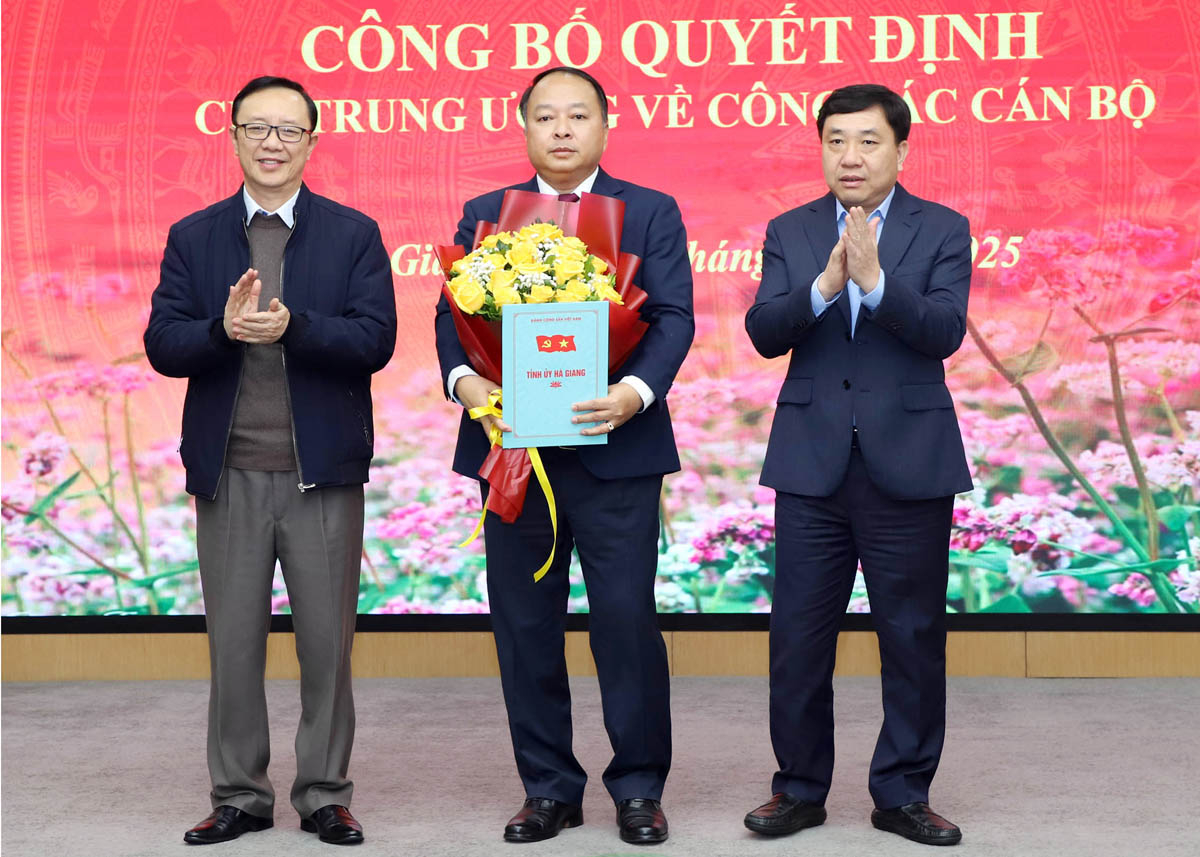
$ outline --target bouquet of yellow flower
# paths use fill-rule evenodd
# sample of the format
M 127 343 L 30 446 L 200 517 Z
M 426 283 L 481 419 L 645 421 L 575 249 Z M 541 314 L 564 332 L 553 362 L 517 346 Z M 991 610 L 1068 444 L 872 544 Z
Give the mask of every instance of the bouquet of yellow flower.
M 497 223 L 478 221 L 471 252 L 458 245 L 435 246 L 445 278 L 441 289 L 460 341 L 472 367 L 486 378 L 502 378 L 501 308 L 506 304 L 609 300 L 609 372 L 621 366 L 638 344 L 649 326 L 639 315 L 648 295 L 633 280 L 642 260 L 634 254 L 620 251 L 624 204 L 618 199 L 586 193 L 580 202 L 568 202 L 534 192 L 510 190 L 505 193 Z M 530 450 L 504 447 L 494 438 L 492 447 L 478 473 L 490 487 L 486 508 L 510 524 L 520 515 L 533 466 Z
M 451 264 L 448 288 L 457 306 L 464 312 L 489 320 L 500 320 L 502 306 L 509 304 L 608 300 L 622 306 L 623 300 L 615 288 L 615 279 L 604 260 L 589 253 L 586 244 L 577 236 L 567 236 L 554 222 L 534 222 L 514 232 L 497 232 L 484 237 L 479 247 Z

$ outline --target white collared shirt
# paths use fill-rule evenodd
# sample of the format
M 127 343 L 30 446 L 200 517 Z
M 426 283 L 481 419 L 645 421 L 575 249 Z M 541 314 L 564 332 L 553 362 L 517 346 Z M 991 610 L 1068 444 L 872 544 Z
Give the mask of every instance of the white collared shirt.
M 245 222 L 249 223 L 257 212 L 261 212 L 268 216 L 273 215 L 278 215 L 290 229 L 294 227 L 295 218 L 294 211 L 295 205 L 298 198 L 299 189 L 275 211 L 269 211 L 254 200 L 247 188 L 243 184 L 243 199 L 246 210 Z
M 585 193 L 590 193 L 598 175 L 599 168 L 597 168 L 579 184 L 572 192 L 580 196 Z M 536 181 L 539 193 L 558 196 L 563 193 L 552 187 L 540 174 L 536 174 Z

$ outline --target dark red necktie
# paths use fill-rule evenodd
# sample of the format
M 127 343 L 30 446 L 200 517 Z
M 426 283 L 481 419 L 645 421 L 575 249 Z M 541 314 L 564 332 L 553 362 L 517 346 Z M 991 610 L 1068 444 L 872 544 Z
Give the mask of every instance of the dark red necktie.
M 558 200 L 568 202 L 580 202 L 580 195 L 573 193 L 564 193 L 558 195 Z

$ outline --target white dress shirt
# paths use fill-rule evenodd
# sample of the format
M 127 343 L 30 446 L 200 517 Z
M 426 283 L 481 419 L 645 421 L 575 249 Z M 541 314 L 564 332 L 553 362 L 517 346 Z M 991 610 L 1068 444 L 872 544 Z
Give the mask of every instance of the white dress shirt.
M 299 193 L 299 189 L 275 211 L 268 211 L 254 200 L 247 189 L 243 185 L 243 199 L 246 210 L 246 220 L 248 224 L 256 213 L 261 212 L 266 215 L 279 215 L 289 229 L 294 227 L 295 218 L 294 209 Z

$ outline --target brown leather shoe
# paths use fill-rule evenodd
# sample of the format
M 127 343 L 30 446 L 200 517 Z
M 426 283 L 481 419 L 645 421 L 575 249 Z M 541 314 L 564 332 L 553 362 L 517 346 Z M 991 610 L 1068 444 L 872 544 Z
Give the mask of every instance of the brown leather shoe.
M 617 821 L 620 837 L 624 842 L 632 844 L 655 844 L 663 842 L 668 838 L 668 824 L 659 801 L 651 799 L 634 798 L 623 800 L 617 804 Z
M 191 845 L 209 844 L 233 840 L 245 833 L 264 830 L 273 827 L 273 819 L 252 815 L 233 806 L 220 805 L 208 817 L 184 834 L 184 842 Z
M 872 812 L 871 819 L 873 826 L 881 830 L 895 833 L 913 841 L 930 845 L 955 845 L 962 839 L 961 830 L 956 826 L 932 810 L 927 803 L 917 802 L 890 809 L 876 809 Z
M 357 845 L 365 841 L 361 826 L 346 807 L 338 805 L 327 805 L 316 810 L 311 816 L 301 819 L 300 828 L 307 832 L 317 833 L 320 840 L 327 843 L 341 845 Z
M 583 825 L 583 816 L 581 808 L 554 799 L 530 797 L 526 799 L 520 811 L 510 819 L 504 830 L 503 837 L 505 841 L 518 843 L 540 841 L 555 837 L 561 829 Z
M 769 801 L 753 810 L 745 816 L 744 823 L 747 828 L 759 834 L 770 836 L 787 835 L 809 827 L 819 826 L 825 822 L 827 815 L 825 808 L 810 802 L 801 800 L 785 793 L 775 793 Z

